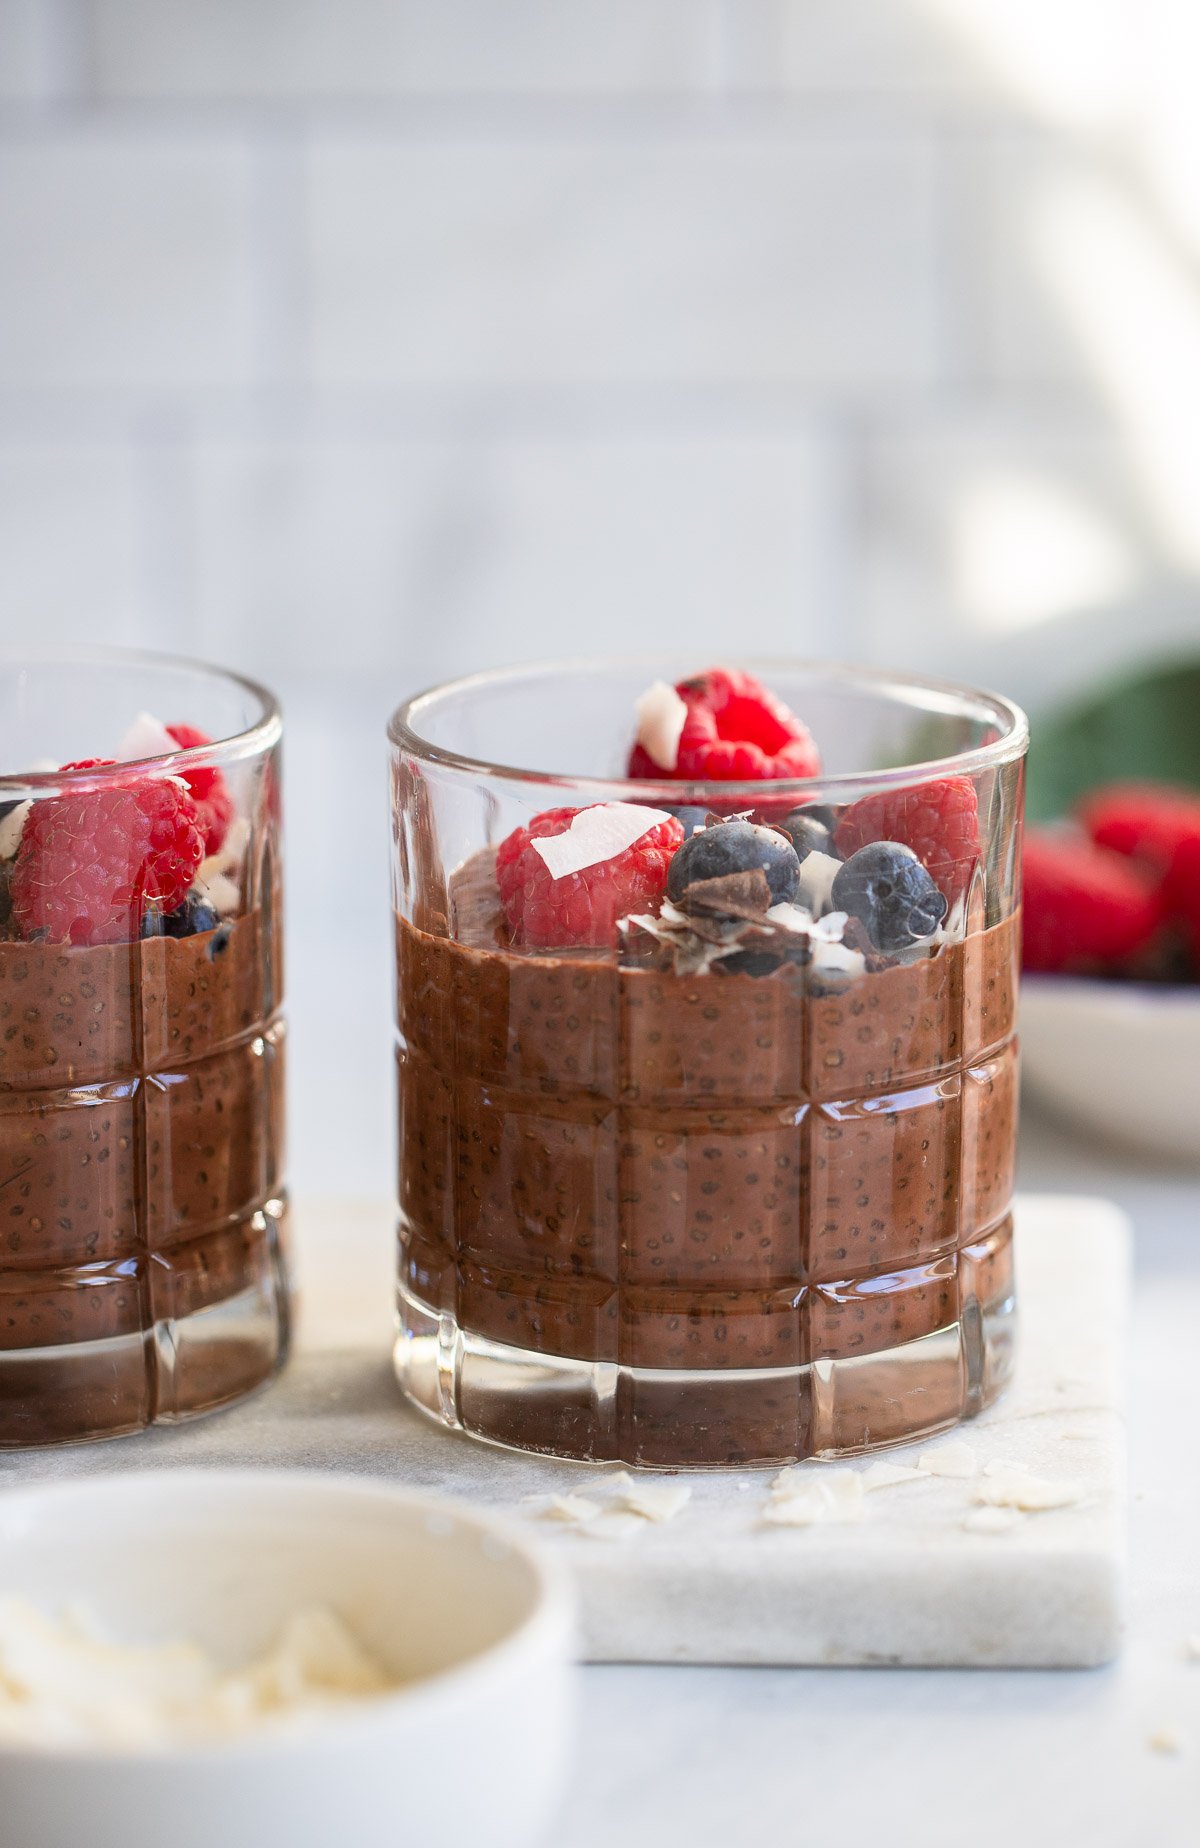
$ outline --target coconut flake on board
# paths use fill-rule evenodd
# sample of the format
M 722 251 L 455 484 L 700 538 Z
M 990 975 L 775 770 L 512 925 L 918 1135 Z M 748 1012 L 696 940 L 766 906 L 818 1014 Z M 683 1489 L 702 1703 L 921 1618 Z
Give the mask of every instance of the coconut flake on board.
M 672 686 L 660 680 L 653 683 L 636 701 L 637 741 L 656 766 L 666 772 L 674 772 L 678 763 L 679 743 L 688 712 L 687 704 Z
M 979 1466 L 976 1454 L 965 1442 L 945 1444 L 938 1449 L 925 1452 L 918 1457 L 918 1469 L 930 1475 L 958 1479 L 970 1479 L 978 1474 Z
M 610 860 L 624 852 L 653 828 L 671 818 L 666 811 L 635 804 L 615 802 L 595 805 L 578 811 L 566 831 L 557 835 L 533 839 L 530 844 L 542 859 L 552 878 L 556 880 Z
M 606 1480 L 603 1486 L 615 1494 L 614 1506 L 660 1524 L 673 1519 L 690 1500 L 691 1488 L 678 1480 L 653 1476 L 638 1480 L 624 1470 Z
M 1042 1477 L 1017 1465 L 994 1461 L 986 1466 L 983 1477 L 976 1488 L 973 1499 L 979 1504 L 997 1508 L 1011 1508 L 1026 1512 L 1042 1512 L 1076 1505 L 1085 1498 L 1085 1491 L 1078 1484 L 1065 1480 Z
M 772 1481 L 770 1498 L 760 1517 L 765 1525 L 806 1526 L 821 1524 L 855 1524 L 863 1520 L 864 1496 L 862 1477 L 854 1471 L 831 1469 L 814 1475 L 808 1466 L 798 1465 L 781 1471 Z
M 554 1521 L 569 1525 L 585 1524 L 597 1518 L 602 1512 L 601 1505 L 583 1496 L 569 1493 L 565 1494 L 535 1495 L 525 1498 L 523 1505 L 537 1518 Z

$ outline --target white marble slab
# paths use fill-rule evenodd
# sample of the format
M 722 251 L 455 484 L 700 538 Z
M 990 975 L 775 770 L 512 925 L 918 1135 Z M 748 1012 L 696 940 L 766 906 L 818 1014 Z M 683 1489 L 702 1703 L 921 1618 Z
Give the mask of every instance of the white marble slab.
M 639 1524 L 630 1540 L 611 1540 L 539 1519 L 537 1529 L 573 1566 L 580 1586 L 588 1659 L 657 1662 L 1079 1667 L 1101 1663 L 1117 1652 L 1123 1624 L 1125 1545 L 1124 1354 L 1130 1235 L 1123 1214 L 1102 1201 L 1029 1197 L 1020 1202 L 1018 1232 L 1021 1344 L 1016 1380 L 1003 1402 L 958 1432 L 886 1457 L 912 1464 L 920 1452 L 966 1442 L 981 1469 L 997 1460 L 1079 1488 L 1079 1505 L 1022 1516 L 1008 1532 L 986 1533 L 966 1528 L 980 1479 L 931 1478 L 870 1493 L 859 1524 L 771 1529 L 762 1522 L 772 1471 L 689 1474 L 690 1499 L 674 1520 Z M 572 1492 L 604 1500 L 611 1471 L 506 1453 L 445 1433 L 401 1404 L 388 1365 L 391 1214 L 384 1205 L 324 1204 L 297 1215 L 307 1308 L 298 1354 L 281 1382 L 249 1404 L 196 1425 L 99 1446 L 0 1458 L 0 1484 L 148 1464 L 280 1464 L 368 1473 L 455 1495 L 534 1521 L 525 1497 Z

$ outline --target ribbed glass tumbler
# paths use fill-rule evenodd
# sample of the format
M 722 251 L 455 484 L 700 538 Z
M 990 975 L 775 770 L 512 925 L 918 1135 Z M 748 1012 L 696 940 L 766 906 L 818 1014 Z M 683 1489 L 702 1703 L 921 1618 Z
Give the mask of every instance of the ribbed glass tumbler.
M 265 690 L 226 673 L 168 659 L 102 651 L 0 659 L 0 1219 L 0 1449 L 88 1440 L 188 1418 L 238 1398 L 271 1377 L 286 1356 L 289 1327 L 283 1176 L 284 1025 L 282 1017 L 279 709 Z
M 411 1401 L 448 1425 L 505 1445 L 577 1458 L 671 1467 L 766 1463 L 858 1453 L 946 1428 L 986 1406 L 1009 1377 L 1015 1319 L 1011 1219 L 1016 1110 L 1020 855 L 1025 719 L 992 695 L 858 670 L 774 663 L 755 668 L 822 746 L 819 776 L 736 783 L 621 776 L 636 723 L 686 681 L 687 663 L 654 661 L 518 670 L 452 683 L 402 705 L 391 723 L 399 1080 L 399 1380 Z M 740 814 L 772 831 L 769 865 L 787 863 L 784 903 L 751 884 L 685 886 L 680 844 L 703 830 L 710 859 L 716 832 Z M 661 844 L 667 891 L 638 897 Z M 897 928 L 892 878 L 916 895 Z

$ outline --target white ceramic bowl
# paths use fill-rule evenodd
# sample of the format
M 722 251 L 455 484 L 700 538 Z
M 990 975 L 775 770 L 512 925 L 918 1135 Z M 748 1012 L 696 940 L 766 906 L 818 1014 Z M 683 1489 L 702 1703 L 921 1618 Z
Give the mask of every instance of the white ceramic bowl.
M 332 1606 L 382 1664 L 414 1680 L 283 1737 L 265 1735 L 165 1752 L 0 1748 L 0 1841 L 8 1848 L 377 1848 L 438 1841 L 486 1842 L 489 1848 L 522 1848 L 541 1839 L 561 1795 L 571 1722 L 573 1605 L 559 1568 L 500 1521 L 384 1486 L 279 1471 L 161 1470 L 0 1492 L 0 1587 L 53 1612 L 78 1601 L 122 1642 L 194 1638 L 232 1667 L 272 1643 L 285 1617 L 306 1603 Z
M 1032 1094 L 1091 1133 L 1124 1147 L 1200 1165 L 1200 987 L 1170 987 L 1029 974 L 1022 981 L 1020 1016 L 1023 1079 Z

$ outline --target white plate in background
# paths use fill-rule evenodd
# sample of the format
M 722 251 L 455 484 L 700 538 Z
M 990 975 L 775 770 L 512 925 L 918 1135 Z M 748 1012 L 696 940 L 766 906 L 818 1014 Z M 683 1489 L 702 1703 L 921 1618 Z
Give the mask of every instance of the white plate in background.
M 1200 985 L 1179 987 L 1034 974 L 1022 979 L 1019 1022 L 1023 1079 L 1030 1093 L 1084 1130 L 1125 1147 L 1200 1165 Z

